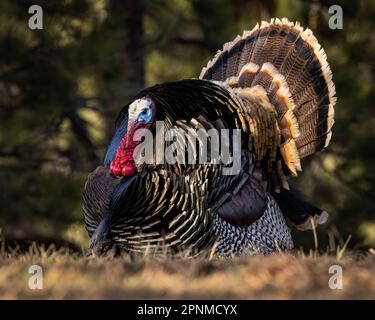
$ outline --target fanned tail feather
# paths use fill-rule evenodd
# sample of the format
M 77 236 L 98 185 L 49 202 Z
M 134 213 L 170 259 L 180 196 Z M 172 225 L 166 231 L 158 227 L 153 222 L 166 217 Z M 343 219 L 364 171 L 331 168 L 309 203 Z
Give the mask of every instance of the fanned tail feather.
M 334 121 L 335 89 L 332 79 L 332 74 L 326 59 L 326 55 L 310 29 L 303 29 L 298 22 L 293 23 L 285 18 L 281 19 L 275 18 L 270 23 L 262 21 L 261 25 L 257 24 L 251 31 L 246 31 L 231 42 L 225 44 L 223 50 L 219 50 L 215 56 L 201 72 L 200 78 L 222 82 L 230 88 L 242 88 L 260 86 L 266 90 L 269 100 L 276 110 L 282 137 L 281 143 L 290 144 L 288 152 L 283 153 L 291 155 L 294 160 L 283 159 L 288 167 L 288 162 L 296 162 L 296 167 L 288 172 L 293 174 L 299 169 L 300 165 L 296 158 L 301 159 L 326 147 L 330 141 L 331 131 Z M 295 151 L 292 143 L 288 139 L 294 139 Z
M 227 88 L 242 102 L 243 106 L 237 112 L 243 129 L 250 134 L 249 143 L 258 160 L 265 163 L 276 191 L 289 188 L 286 176 L 295 175 L 301 170 L 301 159 L 317 152 L 328 146 L 332 135 L 332 127 L 334 123 L 335 87 L 332 80 L 332 73 L 325 53 L 310 29 L 303 29 L 298 22 L 294 23 L 285 18 L 276 19 L 256 25 L 251 31 L 246 31 L 223 47 L 201 72 L 200 78 L 217 82 Z M 244 115 L 247 111 L 250 115 Z

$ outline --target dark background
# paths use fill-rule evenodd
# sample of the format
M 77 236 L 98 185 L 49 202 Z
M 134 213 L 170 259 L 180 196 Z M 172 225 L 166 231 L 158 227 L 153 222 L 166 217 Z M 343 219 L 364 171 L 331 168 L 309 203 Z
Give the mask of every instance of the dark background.
M 304 171 L 296 181 L 301 189 L 316 203 L 330 213 L 331 220 L 319 233 L 319 245 L 323 251 L 329 238 L 341 244 L 352 234 L 349 246 L 357 248 L 375 245 L 374 197 L 375 177 L 375 127 L 374 90 L 375 72 L 374 58 L 375 46 L 375 1 L 317 1 L 173 0 L 121 0 L 21 1 L 0 0 L 0 227 L 6 239 L 53 241 L 67 240 L 82 246 L 87 245 L 87 237 L 82 223 L 81 196 L 86 175 L 100 163 L 112 133 L 115 117 L 120 108 L 143 87 L 170 80 L 198 77 L 201 69 L 223 43 L 231 40 L 245 29 L 252 29 L 256 22 L 274 17 L 287 17 L 292 21 L 298 20 L 303 26 L 311 28 L 326 51 L 337 89 L 336 122 L 330 147 L 304 166 Z M 33 3 L 43 7 L 44 30 L 29 30 L 28 25 L 28 9 Z M 343 30 L 331 30 L 328 26 L 328 7 L 333 4 L 342 5 L 344 16 Z M 313 246 L 311 233 L 296 232 L 296 244 L 305 248 Z

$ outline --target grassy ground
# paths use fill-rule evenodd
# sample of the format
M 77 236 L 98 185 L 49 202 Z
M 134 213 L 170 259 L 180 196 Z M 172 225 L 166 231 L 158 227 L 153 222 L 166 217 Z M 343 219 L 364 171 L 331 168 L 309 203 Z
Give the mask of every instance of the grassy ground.
M 18 254 L 2 252 L 0 256 L 0 299 L 108 299 L 177 299 L 181 298 L 212 299 L 359 299 L 375 299 L 375 255 L 370 253 L 357 259 L 347 253 L 342 257 L 311 254 L 307 256 L 299 253 L 291 254 L 278 254 L 267 257 L 258 256 L 238 258 L 233 260 L 198 258 L 181 260 L 142 258 L 132 259 L 124 257 L 114 259 L 93 257 L 89 258 L 52 249 L 46 250 L 34 247 L 29 253 Z M 44 275 L 43 290 L 31 290 L 28 286 L 29 277 L 28 268 L 34 264 L 42 265 Z M 334 264 L 343 266 L 343 290 L 331 290 L 328 285 L 329 277 L 328 268 Z

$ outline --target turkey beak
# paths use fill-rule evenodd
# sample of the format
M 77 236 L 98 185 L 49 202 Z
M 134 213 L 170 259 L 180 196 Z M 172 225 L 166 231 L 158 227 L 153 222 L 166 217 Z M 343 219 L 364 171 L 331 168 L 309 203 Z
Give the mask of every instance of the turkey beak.
M 93 234 L 91 238 L 89 249 L 89 255 L 93 254 L 94 255 L 103 255 L 108 252 L 111 247 L 111 241 L 108 236 L 109 230 L 109 221 L 108 216 L 104 218 L 103 219 Z

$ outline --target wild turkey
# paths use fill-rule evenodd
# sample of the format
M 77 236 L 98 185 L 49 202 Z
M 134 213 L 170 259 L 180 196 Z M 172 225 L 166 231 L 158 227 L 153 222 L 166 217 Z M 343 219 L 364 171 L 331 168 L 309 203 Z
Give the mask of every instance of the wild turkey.
M 229 255 L 247 253 L 269 253 L 293 248 L 293 243 L 285 216 L 301 230 L 323 223 L 327 220 L 327 213 L 307 202 L 288 184 L 288 175 L 296 176 L 301 169 L 301 159 L 325 148 L 330 141 L 335 101 L 335 90 L 325 53 L 309 29 L 304 30 L 298 23 L 292 23 L 284 18 L 264 22 L 225 45 L 201 72 L 199 79 L 184 80 L 156 85 L 140 92 L 131 103 L 122 109 L 116 121 L 115 133 L 106 153 L 104 163 L 88 176 L 83 197 L 84 221 L 91 240 L 90 249 L 102 253 L 114 245 L 128 252 L 162 251 L 175 252 L 186 249 L 192 253 L 210 250 L 218 255 Z M 188 164 L 134 164 L 133 152 L 141 142 L 133 139 L 136 128 L 146 128 L 156 133 L 155 124 L 157 120 L 163 121 L 166 129 L 178 128 L 187 132 L 192 129 L 241 129 L 240 171 L 234 175 L 222 174 L 227 165 L 212 161 L 202 164 L 195 162 Z M 230 142 L 232 153 L 234 147 Z

